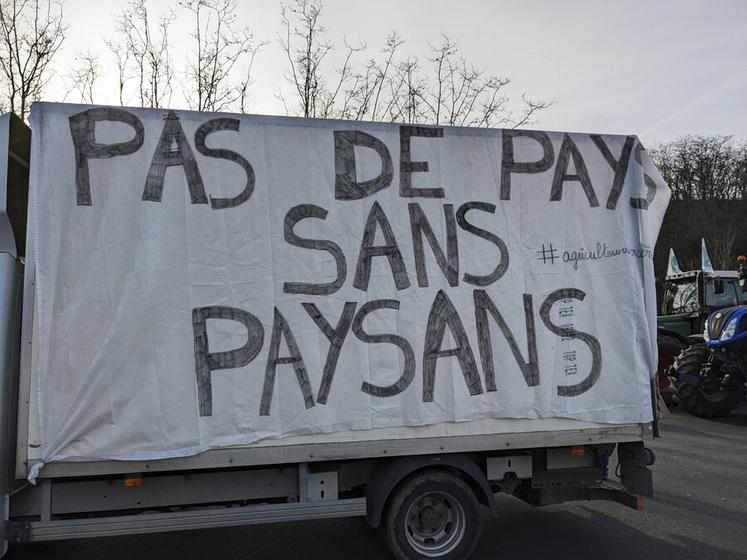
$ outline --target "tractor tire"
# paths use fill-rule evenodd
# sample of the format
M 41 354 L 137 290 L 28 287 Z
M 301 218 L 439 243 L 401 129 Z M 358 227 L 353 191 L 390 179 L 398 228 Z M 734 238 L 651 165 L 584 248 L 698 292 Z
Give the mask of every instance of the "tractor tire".
M 659 387 L 659 391 L 667 406 L 673 405 L 673 390 L 668 375 L 669 371 L 678 355 L 686 349 L 687 345 L 677 338 L 673 336 L 663 333 L 658 333 L 657 337 L 658 355 L 657 380 Z
M 733 409 L 737 407 L 739 400 L 739 396 L 732 392 L 722 390 L 712 391 L 705 391 L 701 385 L 695 385 L 679 382 L 678 377 L 683 374 L 699 378 L 701 368 L 707 359 L 709 351 L 705 344 L 696 344 L 684 350 L 675 360 L 672 368 L 677 374 L 673 380 L 674 398 L 689 414 L 701 417 L 715 417 L 728 416 Z

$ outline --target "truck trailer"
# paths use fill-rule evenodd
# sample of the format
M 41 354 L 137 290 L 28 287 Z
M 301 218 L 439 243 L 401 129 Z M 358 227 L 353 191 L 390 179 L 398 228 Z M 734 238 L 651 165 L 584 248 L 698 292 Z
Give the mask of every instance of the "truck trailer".
M 0 385 L 4 548 L 32 542 L 354 516 L 381 530 L 395 558 L 468 558 L 480 538 L 482 509 L 498 514 L 495 493 L 507 494 L 535 506 L 602 498 L 641 510 L 643 497 L 652 496 L 652 453 L 643 446 L 655 423 L 656 305 L 652 252 L 670 193 L 635 136 L 626 136 L 339 121 L 49 103 L 36 103 L 28 127 L 11 113 L 0 117 L 0 340 L 4 359 Z

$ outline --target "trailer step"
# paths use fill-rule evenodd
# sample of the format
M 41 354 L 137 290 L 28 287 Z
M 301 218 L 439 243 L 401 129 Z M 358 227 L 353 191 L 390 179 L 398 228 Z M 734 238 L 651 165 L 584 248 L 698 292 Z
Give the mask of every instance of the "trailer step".
M 213 508 L 164 513 L 146 513 L 134 515 L 101 517 L 93 519 L 60 519 L 48 521 L 21 522 L 13 521 L 8 523 L 9 541 L 14 542 L 30 542 L 126 535 L 184 530 L 189 530 L 290 521 L 361 516 L 366 515 L 366 498 L 356 498 L 321 502 L 306 502 Z

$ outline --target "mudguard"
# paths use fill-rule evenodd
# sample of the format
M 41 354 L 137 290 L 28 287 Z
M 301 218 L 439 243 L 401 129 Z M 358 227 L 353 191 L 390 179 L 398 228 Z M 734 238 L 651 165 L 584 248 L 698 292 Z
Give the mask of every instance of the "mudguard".
M 484 473 L 470 457 L 464 454 L 446 454 L 442 455 L 420 456 L 405 457 L 384 461 L 379 464 L 366 488 L 367 510 L 366 520 L 369 525 L 374 528 L 379 526 L 388 499 L 391 493 L 401 481 L 416 471 L 432 468 L 442 469 L 448 467 L 460 471 L 474 491 L 478 501 L 489 508 L 494 515 L 497 511 L 494 496 Z

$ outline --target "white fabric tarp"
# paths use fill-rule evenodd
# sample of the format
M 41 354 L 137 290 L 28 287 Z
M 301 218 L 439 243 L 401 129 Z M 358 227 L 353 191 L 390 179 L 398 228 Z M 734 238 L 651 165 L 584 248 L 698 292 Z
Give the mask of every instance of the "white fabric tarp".
M 651 421 L 650 382 L 657 362 L 653 250 L 670 192 L 635 136 L 418 126 L 39 103 L 31 110 L 33 136 L 27 257 L 34 313 L 32 406 L 43 461 L 164 458 L 190 455 L 212 448 L 300 434 L 467 421 L 482 418 L 569 418 L 608 424 Z

